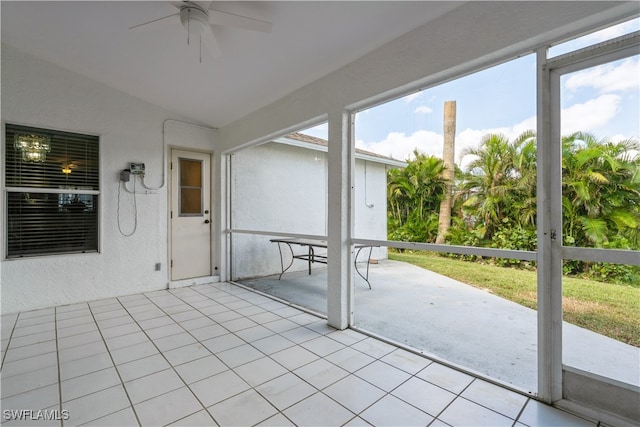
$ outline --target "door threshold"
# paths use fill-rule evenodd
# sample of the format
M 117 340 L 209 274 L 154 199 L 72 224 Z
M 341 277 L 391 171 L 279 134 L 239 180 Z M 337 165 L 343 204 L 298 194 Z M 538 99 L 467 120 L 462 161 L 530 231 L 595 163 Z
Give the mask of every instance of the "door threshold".
M 168 286 L 167 289 L 173 289 L 185 287 L 189 286 L 205 284 L 210 283 L 219 282 L 220 280 L 219 275 L 213 276 L 205 276 L 185 279 L 172 281 L 168 282 Z

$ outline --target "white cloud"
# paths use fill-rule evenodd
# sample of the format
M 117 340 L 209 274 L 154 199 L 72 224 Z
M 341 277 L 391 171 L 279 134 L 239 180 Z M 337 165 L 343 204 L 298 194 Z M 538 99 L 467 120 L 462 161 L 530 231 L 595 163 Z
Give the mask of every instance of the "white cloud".
M 431 107 L 425 106 L 418 106 L 414 111 L 415 113 L 424 114 L 429 114 L 433 112 L 433 110 Z
M 561 133 L 564 135 L 579 131 L 590 132 L 607 124 L 618 113 L 621 100 L 620 96 L 612 94 L 606 94 L 579 104 L 575 104 L 568 108 L 562 110 Z
M 401 160 L 412 159 L 414 149 L 426 154 L 442 157 L 443 147 L 443 135 L 435 132 L 424 130 L 420 130 L 408 135 L 401 132 L 391 132 L 381 141 L 374 142 L 356 141 L 356 147 Z M 590 132 L 604 126 L 617 114 L 621 100 L 620 96 L 612 94 L 605 94 L 584 103 L 576 104 L 562 110 L 561 134 L 566 135 L 578 131 Z M 489 134 L 501 134 L 511 141 L 526 131 L 536 130 L 537 120 L 536 116 L 531 116 L 511 126 L 480 129 L 465 129 L 457 133 L 455 142 L 456 162 L 463 170 L 472 160 L 472 156 L 461 156 L 468 148 L 477 148 L 483 137 Z M 616 135 L 612 140 L 626 139 L 622 136 Z
M 640 25 L 638 19 L 634 19 L 623 23 L 612 26 L 590 34 L 584 36 L 584 40 L 590 43 L 597 43 L 612 39 L 631 32 L 638 30 Z
M 415 92 L 404 97 L 403 98 L 408 104 L 421 96 L 423 92 L 419 91 L 417 92 Z
M 582 71 L 576 73 L 567 78 L 565 82 L 565 87 L 570 90 L 574 91 L 581 88 L 590 87 L 597 89 L 601 93 L 636 89 L 640 87 L 640 59 L 629 58 L 617 66 L 610 64 L 606 64 Z
M 388 134 L 384 140 L 376 142 L 365 142 L 361 140 L 356 141 L 356 147 L 380 154 L 392 157 L 399 160 L 405 160 L 413 157 L 413 150 L 417 148 L 419 152 L 431 155 L 442 156 L 442 152 L 443 136 L 434 132 L 425 130 L 419 130 L 410 135 L 399 132 L 392 132 Z

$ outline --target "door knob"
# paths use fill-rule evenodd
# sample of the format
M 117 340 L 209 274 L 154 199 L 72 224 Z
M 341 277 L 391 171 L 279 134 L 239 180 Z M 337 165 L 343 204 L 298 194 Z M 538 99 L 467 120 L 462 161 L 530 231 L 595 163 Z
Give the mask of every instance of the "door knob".
M 205 224 L 209 224 L 210 222 L 207 218 L 204 222 Z

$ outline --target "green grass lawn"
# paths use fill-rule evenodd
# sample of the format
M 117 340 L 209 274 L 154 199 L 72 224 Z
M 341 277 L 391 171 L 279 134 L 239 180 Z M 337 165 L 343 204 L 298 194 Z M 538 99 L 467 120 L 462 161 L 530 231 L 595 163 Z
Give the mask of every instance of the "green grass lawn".
M 640 348 L 640 288 L 636 287 L 612 284 L 576 278 L 563 277 L 563 304 L 564 320 L 574 324 Z M 537 277 L 536 272 L 496 266 L 447 258 L 431 253 L 414 253 L 389 251 L 389 259 L 407 262 L 482 289 L 530 308 L 537 309 Z

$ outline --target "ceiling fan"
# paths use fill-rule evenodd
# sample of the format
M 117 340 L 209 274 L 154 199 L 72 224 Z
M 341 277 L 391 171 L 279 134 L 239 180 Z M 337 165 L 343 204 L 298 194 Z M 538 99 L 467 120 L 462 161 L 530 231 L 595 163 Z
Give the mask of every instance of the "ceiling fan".
M 271 32 L 272 26 L 270 22 L 265 21 L 231 13 L 216 10 L 212 8 L 212 1 L 169 1 L 169 3 L 178 9 L 178 12 L 173 14 L 135 25 L 129 28 L 131 30 L 140 30 L 150 28 L 158 24 L 173 20 L 177 22 L 178 19 L 187 32 L 187 41 L 188 45 L 191 37 L 198 37 L 200 42 L 200 50 L 204 46 L 209 52 L 213 58 L 221 57 L 222 52 L 213 31 L 212 25 L 217 25 L 226 26 L 267 33 Z

